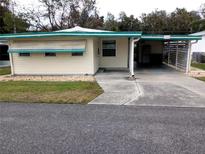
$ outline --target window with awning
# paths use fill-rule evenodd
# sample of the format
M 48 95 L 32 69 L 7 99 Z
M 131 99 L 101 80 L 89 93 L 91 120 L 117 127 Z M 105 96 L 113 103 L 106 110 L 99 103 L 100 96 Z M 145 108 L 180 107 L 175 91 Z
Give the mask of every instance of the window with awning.
M 54 41 L 22 41 L 14 42 L 14 44 L 9 50 L 10 53 L 44 53 L 46 52 L 53 53 L 51 52 L 56 53 L 78 53 L 85 52 L 86 50 L 86 41 L 84 40 L 66 41 L 61 41 L 58 40 Z

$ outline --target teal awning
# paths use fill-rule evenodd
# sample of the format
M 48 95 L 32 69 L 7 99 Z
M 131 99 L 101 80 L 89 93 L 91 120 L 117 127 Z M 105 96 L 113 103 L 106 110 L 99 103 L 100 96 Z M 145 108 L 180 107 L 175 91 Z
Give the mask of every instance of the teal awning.
M 79 52 L 77 53 L 81 52 L 85 52 L 85 49 L 81 48 L 83 49 L 9 49 L 8 52 L 11 53 L 43 53 L 47 52 L 60 53 L 74 53 Z
M 166 35 L 150 34 L 144 34 L 141 36 L 141 40 L 150 40 L 155 41 L 153 40 L 160 41 L 167 41 L 165 40 L 169 41 L 167 40 L 177 41 L 196 40 L 200 40 L 203 38 L 200 36 L 184 35 Z

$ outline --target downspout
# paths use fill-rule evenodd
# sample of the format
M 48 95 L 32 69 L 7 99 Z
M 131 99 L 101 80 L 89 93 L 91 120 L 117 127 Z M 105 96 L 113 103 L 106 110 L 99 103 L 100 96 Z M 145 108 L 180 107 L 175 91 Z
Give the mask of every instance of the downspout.
M 134 39 L 134 43 L 139 41 L 140 39 L 139 37 L 138 39 Z
M 189 48 L 188 51 L 187 60 L 186 73 L 187 75 L 190 71 L 191 63 L 192 58 L 192 54 L 191 49 L 192 45 L 197 43 L 198 41 L 197 39 L 195 42 L 191 42 L 190 40 L 189 44 Z
M 140 40 L 140 38 L 135 39 L 131 38 L 130 41 L 130 53 L 129 57 L 130 55 L 129 61 L 129 65 L 131 77 L 134 78 L 134 44 Z
M 10 62 L 11 68 L 11 75 L 14 75 L 14 68 L 13 61 L 13 57 L 12 53 L 9 53 Z

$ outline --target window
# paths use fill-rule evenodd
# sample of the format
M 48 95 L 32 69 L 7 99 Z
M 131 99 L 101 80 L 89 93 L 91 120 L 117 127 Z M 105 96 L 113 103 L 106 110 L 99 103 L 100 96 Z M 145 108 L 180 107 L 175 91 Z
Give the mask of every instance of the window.
M 102 45 L 102 55 L 106 57 L 115 56 L 116 56 L 116 41 L 114 40 L 103 40 Z
M 19 56 L 28 57 L 30 56 L 30 53 L 19 53 Z
M 74 52 L 73 51 L 72 56 L 83 56 L 83 52 Z
M 56 53 L 51 52 L 47 52 L 46 51 L 45 56 L 52 56 L 50 57 L 56 56 Z

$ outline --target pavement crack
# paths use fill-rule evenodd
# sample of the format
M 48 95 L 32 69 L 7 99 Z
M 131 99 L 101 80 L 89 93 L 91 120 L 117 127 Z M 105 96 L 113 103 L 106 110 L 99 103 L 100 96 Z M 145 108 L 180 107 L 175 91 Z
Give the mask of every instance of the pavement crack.
M 131 102 L 139 100 L 139 98 L 143 96 L 144 94 L 143 90 L 139 83 L 140 82 L 134 81 L 135 87 L 135 91 L 133 95 L 133 99 L 128 102 L 126 102 L 120 105 L 129 105 Z

